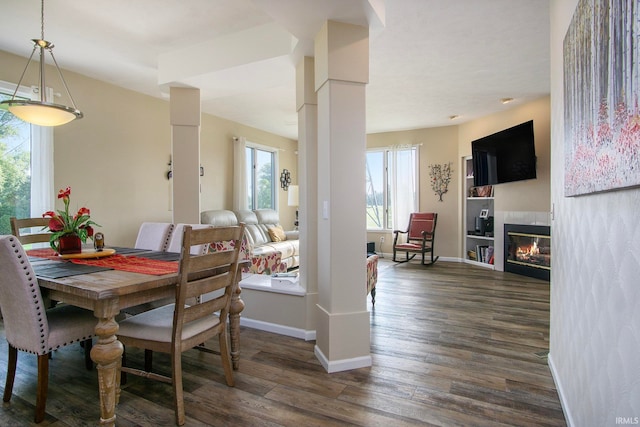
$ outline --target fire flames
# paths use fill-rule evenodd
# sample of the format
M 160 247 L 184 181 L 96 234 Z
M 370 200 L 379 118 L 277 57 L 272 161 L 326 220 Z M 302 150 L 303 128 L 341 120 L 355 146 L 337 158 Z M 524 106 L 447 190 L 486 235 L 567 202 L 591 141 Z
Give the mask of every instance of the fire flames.
M 540 254 L 540 250 L 537 245 L 537 242 L 534 241 L 532 245 L 527 247 L 523 247 L 521 246 L 517 248 L 517 257 L 528 256 L 536 255 Z

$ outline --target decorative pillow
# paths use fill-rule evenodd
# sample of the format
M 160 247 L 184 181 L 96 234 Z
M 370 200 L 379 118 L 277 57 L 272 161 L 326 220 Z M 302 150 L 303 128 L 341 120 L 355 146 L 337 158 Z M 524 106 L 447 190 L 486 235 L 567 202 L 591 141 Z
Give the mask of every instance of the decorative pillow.
M 271 241 L 276 242 L 285 241 L 286 239 L 286 235 L 282 226 L 274 226 L 276 227 L 272 227 L 268 228 L 268 233 L 271 239 Z

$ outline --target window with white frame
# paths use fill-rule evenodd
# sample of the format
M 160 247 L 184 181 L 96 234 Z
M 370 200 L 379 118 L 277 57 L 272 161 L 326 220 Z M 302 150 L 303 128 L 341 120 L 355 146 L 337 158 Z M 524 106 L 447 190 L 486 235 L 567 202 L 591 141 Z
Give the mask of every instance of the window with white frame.
M 245 150 L 246 155 L 247 191 L 247 195 L 248 201 L 247 205 L 249 209 L 276 209 L 276 152 L 265 147 L 254 146 L 248 143 Z
M 366 156 L 367 214 L 367 229 L 386 231 L 397 229 L 405 230 L 408 224 L 409 214 L 418 210 L 418 147 L 408 146 L 400 146 L 389 148 L 368 150 Z
M 19 119 L 12 114 L 3 106 L 0 110 L 0 234 L 11 234 L 9 218 L 13 216 L 20 218 L 39 216 L 46 211 L 51 209 L 54 203 L 53 184 L 53 132 L 52 128 L 31 125 Z M 16 92 L 16 85 L 5 82 L 0 82 L 0 100 L 10 99 L 15 92 L 17 97 L 28 99 L 34 97 L 31 88 L 21 87 Z

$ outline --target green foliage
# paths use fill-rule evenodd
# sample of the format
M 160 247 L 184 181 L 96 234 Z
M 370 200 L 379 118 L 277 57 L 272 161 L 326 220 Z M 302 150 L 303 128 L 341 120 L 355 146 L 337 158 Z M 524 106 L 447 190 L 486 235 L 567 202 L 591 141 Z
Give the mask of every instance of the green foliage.
M 0 234 L 11 234 L 9 218 L 12 216 L 21 217 L 30 217 L 30 153 L 22 150 L 9 150 L 7 144 L 1 141 L 1 137 L 6 135 L 15 134 L 15 129 L 10 125 L 11 121 L 4 121 L 5 114 L 0 109 Z
M 256 207 L 257 209 L 268 208 L 274 208 L 273 197 L 273 176 L 271 163 L 266 163 L 260 168 L 257 185 L 258 189 L 257 194 L 257 202 Z

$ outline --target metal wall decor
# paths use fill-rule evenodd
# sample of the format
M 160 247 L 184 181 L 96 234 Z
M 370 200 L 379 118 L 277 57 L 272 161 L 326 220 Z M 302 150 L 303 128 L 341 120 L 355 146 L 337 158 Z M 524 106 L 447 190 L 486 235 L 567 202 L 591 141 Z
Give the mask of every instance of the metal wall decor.
M 291 182 L 291 178 L 290 173 L 287 169 L 283 169 L 283 170 L 280 176 L 280 183 L 282 188 L 286 191 L 287 191 L 289 186 Z
M 451 162 L 444 164 L 435 164 L 429 165 L 432 190 L 433 190 L 435 194 L 439 196 L 439 200 L 437 201 L 443 202 L 442 195 L 448 192 L 448 186 L 451 180 L 452 168 L 451 169 L 452 163 Z

